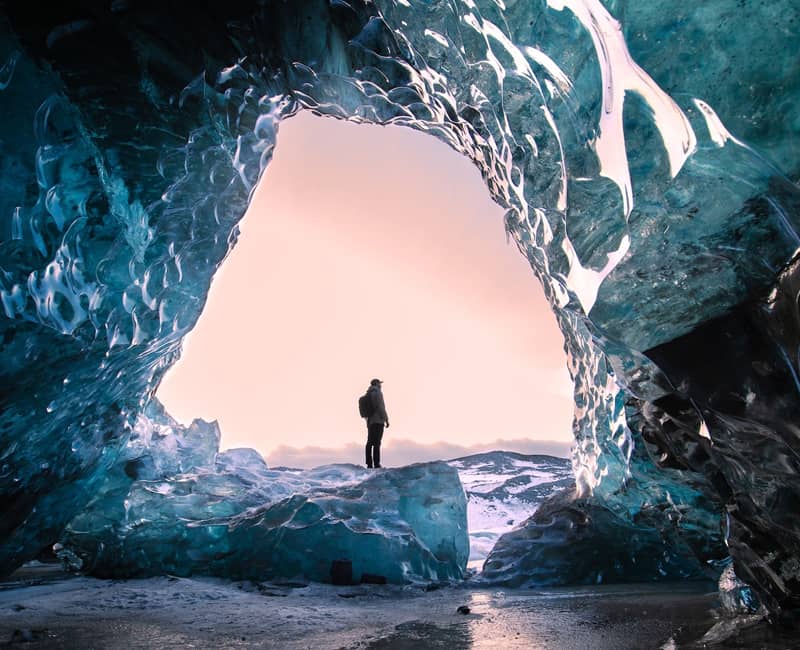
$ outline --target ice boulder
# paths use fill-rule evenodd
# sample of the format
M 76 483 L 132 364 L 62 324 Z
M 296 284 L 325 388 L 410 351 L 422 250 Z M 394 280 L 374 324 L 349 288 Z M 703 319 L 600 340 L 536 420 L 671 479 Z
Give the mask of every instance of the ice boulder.
M 69 523 L 60 541 L 59 554 L 78 569 L 102 577 L 139 577 L 168 574 L 185 576 L 201 574 L 253 580 L 299 576 L 327 582 L 334 560 L 350 560 L 355 582 L 365 573 L 385 577 L 390 583 L 455 580 L 464 576 L 468 555 L 466 499 L 456 470 L 441 461 L 373 472 L 354 465 L 331 465 L 308 471 L 270 470 L 255 450 L 238 449 L 218 454 L 215 463 L 166 476 L 132 479 L 128 460 L 107 474 L 106 482 L 86 509 Z M 185 429 L 174 437 L 184 440 Z M 201 427 L 195 422 L 192 428 L 196 434 Z M 208 439 L 197 436 L 201 447 Z
M 136 419 L 126 445 L 123 449 L 121 458 L 125 459 L 123 470 L 126 475 L 133 479 L 154 479 L 202 468 L 214 467 L 218 455 L 221 436 L 221 432 L 217 423 L 196 419 L 187 427 L 182 426 L 167 414 L 158 400 L 152 400 Z
M 623 517 L 591 500 L 576 497 L 574 489 L 566 489 L 546 500 L 530 518 L 500 537 L 484 563 L 481 580 L 488 583 L 514 587 L 538 587 L 575 584 L 591 584 L 691 579 L 714 580 L 720 573 L 714 558 L 725 558 L 724 548 L 718 532 L 701 527 L 703 535 L 690 536 L 675 526 L 671 532 L 659 530 L 650 514 L 643 510 L 632 517 Z

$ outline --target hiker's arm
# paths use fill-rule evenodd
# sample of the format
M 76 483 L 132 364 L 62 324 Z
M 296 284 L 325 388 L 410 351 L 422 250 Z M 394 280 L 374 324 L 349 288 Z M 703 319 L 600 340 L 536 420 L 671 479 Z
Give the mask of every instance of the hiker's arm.
M 379 414 L 386 424 L 387 428 L 389 425 L 389 420 L 388 415 L 386 411 L 385 404 L 383 396 L 381 392 L 377 392 L 377 409 Z

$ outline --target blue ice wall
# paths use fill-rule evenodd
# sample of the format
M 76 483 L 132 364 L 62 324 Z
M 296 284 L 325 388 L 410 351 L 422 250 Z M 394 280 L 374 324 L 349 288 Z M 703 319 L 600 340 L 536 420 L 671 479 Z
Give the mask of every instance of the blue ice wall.
M 579 574 L 565 570 L 571 559 L 570 537 L 555 535 L 549 543 L 516 543 L 553 523 L 563 531 L 575 519 L 583 548 L 609 548 L 633 558 L 645 548 L 663 550 L 667 575 L 693 574 L 731 555 L 737 573 L 773 611 L 796 605 L 800 587 L 800 541 L 797 420 L 798 402 L 796 271 L 798 200 L 798 11 L 797 3 L 715 0 L 698 4 L 584 0 L 558 0 L 225 2 L 192 13 L 171 5 L 89 1 L 40 10 L 22 2 L 6 2 L 0 29 L 0 142 L 0 283 L 3 392 L 0 419 L 1 565 L 6 572 L 50 544 L 86 503 L 120 453 L 203 305 L 211 278 L 238 236 L 236 225 L 276 143 L 279 121 L 302 109 L 350 120 L 407 125 L 445 141 L 477 164 L 495 201 L 508 209 L 504 226 L 542 284 L 565 336 L 568 365 L 575 382 L 576 492 L 568 503 L 554 503 L 487 561 L 487 576 L 535 582 L 540 561 L 550 567 L 546 580 L 582 581 L 600 572 L 590 553 Z M 610 579 L 636 578 L 622 565 L 619 571 L 600 571 Z
M 129 443 L 82 511 L 70 521 L 57 544 L 57 554 L 75 569 L 102 577 L 130 578 L 157 575 L 214 575 L 239 579 L 297 578 L 330 581 L 333 561 L 350 560 L 355 583 L 366 573 L 397 583 L 445 581 L 463 578 L 469 553 L 465 495 L 456 470 L 441 461 L 373 472 L 354 465 L 330 465 L 311 470 L 270 470 L 259 454 L 252 449 L 235 449 L 218 454 L 220 433 L 216 424 L 196 420 L 186 429 L 172 420 L 155 400 L 137 419 Z

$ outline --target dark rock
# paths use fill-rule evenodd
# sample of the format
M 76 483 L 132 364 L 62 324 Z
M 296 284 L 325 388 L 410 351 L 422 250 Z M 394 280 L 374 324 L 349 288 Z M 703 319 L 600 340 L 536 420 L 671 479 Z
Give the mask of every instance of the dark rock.
M 330 572 L 332 584 L 341 586 L 344 585 L 350 585 L 353 583 L 352 570 L 352 562 L 349 560 L 333 560 L 331 564 L 331 568 Z
M 37 629 L 22 628 L 20 629 L 14 629 L 10 642 L 12 643 L 26 643 L 41 640 L 45 638 L 45 630 Z
M 360 580 L 362 584 L 374 584 L 383 585 L 387 584 L 387 579 L 385 576 L 381 575 L 367 573 L 363 573 Z

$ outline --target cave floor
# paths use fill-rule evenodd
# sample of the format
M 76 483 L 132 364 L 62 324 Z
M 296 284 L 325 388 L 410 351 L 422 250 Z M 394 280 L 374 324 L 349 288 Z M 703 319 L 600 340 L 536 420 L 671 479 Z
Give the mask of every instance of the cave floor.
M 368 585 L 345 587 L 318 584 L 233 582 L 207 578 L 155 578 L 140 580 L 107 580 L 70 576 L 49 565 L 26 567 L 0 584 L 0 646 L 89 650 L 96 648 L 218 648 L 345 649 L 349 650 L 441 648 L 456 650 L 469 648 L 583 650 L 664 649 L 704 646 L 694 644 L 716 621 L 712 612 L 717 603 L 713 583 L 622 585 L 538 590 L 488 589 L 463 585 L 430 591 L 407 587 Z M 774 643 L 760 639 L 754 647 L 752 638 L 724 642 L 726 648 L 787 647 L 785 638 Z M 471 609 L 466 616 L 455 611 L 463 604 Z

